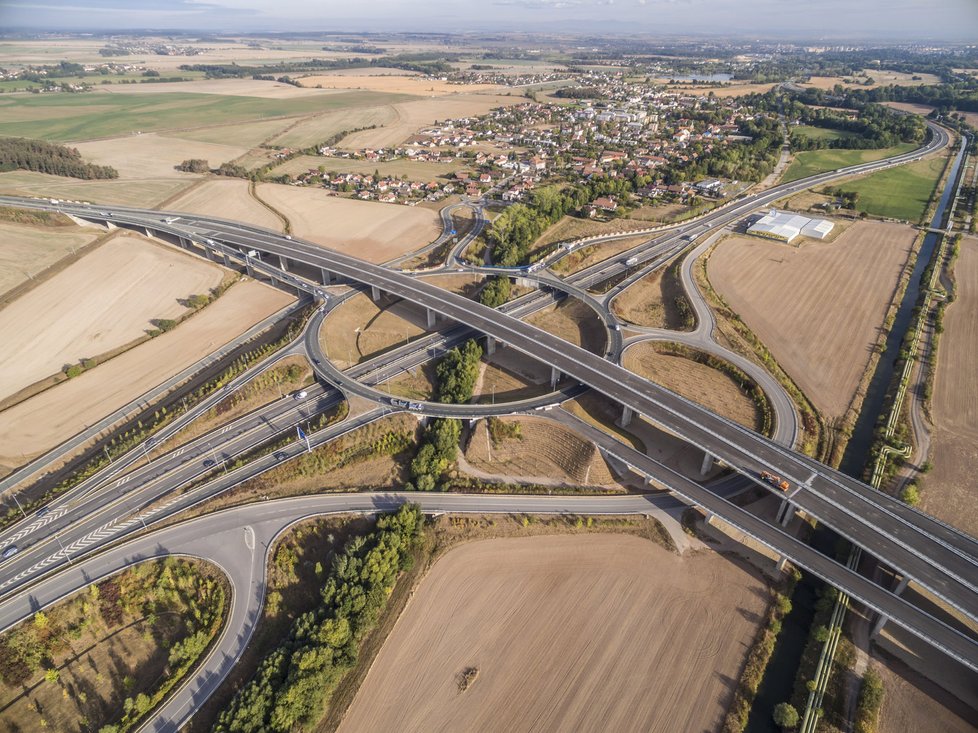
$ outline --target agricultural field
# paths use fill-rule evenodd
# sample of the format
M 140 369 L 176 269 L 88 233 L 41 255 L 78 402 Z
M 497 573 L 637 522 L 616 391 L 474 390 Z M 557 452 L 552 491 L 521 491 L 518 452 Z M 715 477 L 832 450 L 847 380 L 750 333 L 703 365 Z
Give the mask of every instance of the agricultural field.
M 89 180 L 82 180 L 26 171 L 0 172 L 0 194 L 47 197 L 98 203 L 150 207 L 158 205 L 193 183 L 193 178 Z
M 287 99 L 304 98 L 331 93 L 325 90 L 306 88 L 274 81 L 238 78 L 206 79 L 183 82 L 169 82 L 120 86 L 116 88 L 110 87 L 99 90 L 108 93 L 142 94 L 165 93 L 187 93 L 266 98 L 267 99 Z M 194 72 L 181 72 L 182 76 Z
M 470 542 L 451 551 L 435 563 L 414 594 L 376 658 L 338 730 L 515 730 L 532 720 L 534 730 L 719 730 L 747 649 L 757 631 L 769 594 L 764 583 L 735 563 L 708 551 L 679 557 L 644 539 L 630 536 L 597 534 L 503 538 Z
M 957 289 L 955 301 L 948 306 L 944 319 L 944 332 L 940 340 L 932 406 L 934 425 L 931 460 L 935 468 L 924 479 L 921 495 L 924 510 L 972 534 L 978 534 L 978 517 L 974 511 L 975 493 L 974 467 L 978 461 L 978 387 L 975 366 L 978 355 L 978 238 L 962 238 L 959 256 L 954 268 Z
M 0 136 L 26 136 L 56 141 L 79 141 L 157 131 L 246 121 L 269 117 L 289 117 L 333 110 L 375 106 L 400 101 L 401 97 L 372 92 L 329 93 L 288 99 L 189 93 L 134 93 L 96 91 L 88 94 L 68 95 L 5 95 L 0 101 Z
M 466 167 L 465 163 L 439 163 L 412 160 L 407 158 L 386 162 L 377 162 L 342 158 L 315 156 L 300 156 L 275 167 L 272 171 L 273 175 L 289 174 L 296 175 L 323 167 L 326 172 L 371 175 L 378 171 L 381 176 L 401 178 L 406 176 L 408 180 L 427 183 L 447 176 Z
M 909 143 L 898 145 L 890 148 L 861 150 L 835 149 L 826 148 L 821 150 L 803 151 L 795 154 L 793 160 L 786 170 L 781 182 L 789 182 L 827 171 L 882 159 L 895 156 L 913 149 L 918 146 Z
M 499 435 L 497 440 L 493 438 L 485 420 L 479 421 L 470 438 L 463 456 L 469 465 L 479 471 L 500 476 L 535 480 L 539 483 L 563 483 L 578 486 L 615 486 L 616 482 L 608 466 L 593 443 L 580 437 L 570 429 L 554 421 L 538 418 L 526 417 L 522 418 L 500 418 L 500 424 L 519 434 L 509 436 Z
M 101 234 L 98 229 L 80 227 L 70 223 L 60 226 L 38 226 L 0 220 L 0 296 L 31 279 L 69 254 L 92 243 Z
M 436 121 L 485 114 L 495 108 L 523 103 L 526 99 L 521 95 L 505 96 L 470 93 L 393 103 L 396 119 L 372 130 L 365 130 L 346 136 L 339 145 L 346 149 L 377 148 L 393 146 L 405 141 L 420 129 Z M 368 92 L 350 92 L 350 94 L 371 94 Z
M 200 359 L 289 303 L 292 296 L 249 279 L 234 285 L 216 301 L 169 332 L 152 339 L 103 364 L 0 413 L 0 466 L 18 465 L 59 443 Z
M 923 218 L 932 195 L 945 167 L 946 157 L 942 155 L 877 172 L 842 184 L 837 187 L 846 192 L 856 192 L 860 195 L 856 205 L 856 210 L 872 215 L 905 220 L 911 223 L 917 223 Z
M 383 105 L 329 111 L 304 117 L 283 128 L 269 140 L 269 144 L 285 147 L 303 148 L 322 143 L 338 135 L 357 129 L 372 127 L 379 127 L 397 122 L 399 115 L 395 104 L 381 104 Z
M 369 71 L 361 69 L 349 69 L 347 73 L 338 73 L 306 76 L 299 79 L 303 87 L 327 90 L 356 90 L 430 97 L 454 95 L 461 93 L 488 93 L 505 91 L 505 87 L 485 84 L 477 84 L 461 85 L 424 77 L 397 69 L 388 69 L 381 73 L 379 68 Z
M 934 107 L 927 105 L 915 103 L 897 102 L 887 101 L 889 102 L 882 102 L 883 105 L 892 109 L 908 112 L 924 116 L 929 115 L 934 109 Z
M 273 184 L 261 184 L 256 188 L 260 197 L 291 221 L 294 234 L 332 249 L 357 256 L 375 263 L 380 263 L 411 252 L 435 240 L 441 232 L 440 220 L 436 212 L 424 208 L 349 199 L 328 195 L 325 190 Z
M 708 276 L 714 288 L 754 332 L 810 400 L 829 420 L 843 416 L 848 408 L 868 362 L 904 264 L 916 236 L 915 230 L 903 225 L 861 221 L 852 225 L 832 242 L 806 242 L 797 247 L 749 236 L 732 236 L 721 241 L 707 263 Z
M 280 219 L 253 197 L 249 192 L 249 182 L 241 179 L 219 178 L 203 181 L 167 204 L 167 209 L 173 211 L 210 215 L 218 213 L 221 217 L 281 231 L 282 225 Z
M 622 364 L 626 368 L 657 384 L 696 402 L 716 413 L 753 430 L 760 428 L 758 411 L 752 399 L 732 377 L 718 370 L 679 355 L 664 353 L 652 342 L 639 342 L 628 348 L 624 353 Z
M 930 733 L 935 730 L 944 733 L 974 733 L 978 728 L 974 723 L 967 720 L 967 713 L 962 710 L 961 717 L 927 691 L 931 686 L 921 682 L 912 671 L 905 670 L 901 673 L 889 664 L 876 661 L 874 665 L 883 679 L 884 696 L 880 714 L 878 729 L 880 733 Z
M 214 144 L 253 148 L 268 141 L 284 130 L 300 123 L 304 118 L 295 119 L 289 118 L 274 118 L 249 122 L 209 125 L 192 129 L 173 130 L 166 133 L 168 137 Z
M 188 159 L 206 159 L 212 168 L 216 168 L 222 163 L 234 160 L 249 151 L 246 147 L 195 141 L 149 133 L 80 143 L 74 145 L 87 161 L 114 167 L 123 179 L 171 178 L 190 179 L 200 178 L 200 174 L 193 174 L 176 170 L 175 166 Z
M 154 328 L 153 319 L 174 319 L 187 312 L 189 308 L 177 301 L 193 294 L 205 294 L 222 281 L 223 271 L 219 267 L 171 248 L 152 243 L 136 236 L 115 236 L 0 311 L 0 336 L 5 346 L 0 355 L 0 400 L 59 371 L 65 365 L 107 354 L 144 336 Z
M 847 88 L 863 88 L 870 89 L 885 85 L 908 86 L 914 86 L 936 84 L 940 83 L 940 79 L 936 75 L 925 73 L 914 74 L 889 70 L 867 70 L 855 75 L 844 77 L 835 76 L 827 77 L 814 76 L 801 85 L 826 90 L 832 90 L 837 84 Z M 858 82 L 854 84 L 846 82 L 845 79 L 851 79 Z M 873 81 L 869 85 L 864 82 L 871 78 Z M 915 75 L 919 79 L 913 79 Z

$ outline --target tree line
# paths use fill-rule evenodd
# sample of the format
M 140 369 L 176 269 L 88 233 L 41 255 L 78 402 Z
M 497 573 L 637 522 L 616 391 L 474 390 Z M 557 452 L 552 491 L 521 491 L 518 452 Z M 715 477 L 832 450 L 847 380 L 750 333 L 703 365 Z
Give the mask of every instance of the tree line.
M 792 150 L 809 150 L 827 148 L 865 149 L 888 148 L 900 143 L 922 143 L 928 133 L 925 123 L 918 116 L 898 114 L 878 104 L 868 104 L 860 110 L 859 115 L 854 118 L 830 109 L 813 109 L 805 105 L 799 117 L 800 121 L 813 126 L 853 133 L 853 135 L 833 140 L 818 139 L 796 133 L 791 136 Z
M 396 513 L 380 516 L 374 532 L 351 539 L 333 562 L 329 577 L 321 591 L 321 602 L 318 607 L 296 619 L 283 643 L 263 659 L 251 680 L 244 686 L 220 715 L 213 729 L 214 733 L 246 733 L 285 732 L 310 729 L 322 715 L 342 677 L 356 664 L 360 643 L 377 622 L 400 572 L 410 566 L 412 551 L 422 535 L 423 515 L 417 505 L 404 505 Z
M 118 179 L 118 171 L 110 166 L 101 166 L 84 161 L 77 149 L 40 140 L 24 138 L 0 138 L 0 171 L 25 170 L 54 175 L 84 179 Z
M 437 488 L 438 482 L 444 474 L 454 463 L 461 434 L 461 421 L 451 418 L 434 418 L 429 422 L 422 435 L 417 452 L 409 467 L 411 479 L 404 487 L 408 490 L 430 491 Z M 449 351 L 436 365 L 436 398 L 439 402 L 460 404 L 468 402 L 472 397 L 479 370 L 479 364 L 483 354 L 482 349 L 474 339 L 469 339 L 461 348 L 456 347 Z

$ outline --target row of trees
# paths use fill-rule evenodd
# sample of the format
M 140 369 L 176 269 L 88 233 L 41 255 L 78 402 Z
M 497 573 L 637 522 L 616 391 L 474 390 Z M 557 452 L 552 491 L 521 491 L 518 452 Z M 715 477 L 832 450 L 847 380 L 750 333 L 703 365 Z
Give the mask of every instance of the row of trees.
M 854 135 L 831 140 L 813 138 L 805 135 L 793 134 L 791 140 L 792 148 L 796 150 L 807 150 L 825 148 L 865 149 L 890 147 L 899 143 L 921 143 L 926 137 L 926 125 L 919 116 L 898 114 L 880 105 L 870 104 L 861 109 L 858 117 L 854 118 L 830 109 L 805 107 L 800 119 L 810 125 L 853 133 Z
M 408 490 L 430 491 L 434 490 L 443 474 L 454 464 L 461 434 L 461 424 L 459 420 L 450 418 L 436 418 L 429 422 L 422 435 L 418 451 L 408 468 L 412 480 L 404 487 Z M 436 397 L 440 402 L 461 404 L 469 401 L 472 397 L 479 370 L 479 363 L 484 352 L 475 340 L 470 339 L 460 348 L 454 348 L 436 365 Z
M 0 171 L 22 170 L 83 179 L 118 179 L 118 173 L 113 167 L 96 165 L 84 161 L 77 149 L 44 141 L 25 138 L 0 138 Z
M 353 538 L 334 560 L 330 574 L 321 592 L 322 602 L 317 608 L 297 618 L 284 642 L 261 662 L 255 675 L 221 714 L 213 730 L 217 733 L 256 733 L 306 730 L 318 721 L 341 679 L 356 664 L 360 642 L 375 624 L 395 584 L 399 572 L 409 566 L 412 551 L 422 534 L 423 516 L 417 505 L 405 505 L 396 513 L 379 517 L 375 532 Z

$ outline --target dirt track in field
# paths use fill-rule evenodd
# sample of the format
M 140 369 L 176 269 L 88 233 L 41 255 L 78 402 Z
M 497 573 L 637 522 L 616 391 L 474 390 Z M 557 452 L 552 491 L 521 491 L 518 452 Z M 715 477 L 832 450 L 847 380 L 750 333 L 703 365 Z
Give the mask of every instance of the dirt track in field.
M 104 354 L 144 336 L 146 330 L 153 328 L 152 319 L 178 317 L 189 310 L 177 300 L 193 294 L 203 294 L 220 283 L 223 276 L 221 268 L 173 249 L 154 244 L 134 236 L 116 236 L 0 311 L 0 337 L 6 346 L 0 353 L 0 398 L 8 396 L 33 383 L 57 372 L 66 364 Z
M 830 419 L 844 415 L 854 395 L 867 364 L 916 232 L 909 226 L 874 222 L 855 223 L 832 242 L 806 242 L 797 247 L 750 236 L 733 236 L 721 242 L 708 261 L 708 275 L 715 289 L 749 326 L 813 403 Z
M 719 728 L 746 653 L 769 598 L 765 585 L 740 567 L 712 552 L 690 553 L 681 558 L 639 537 L 594 535 L 507 538 L 473 542 L 451 551 L 436 563 L 417 590 L 370 669 L 339 730 L 455 731 L 524 730 L 545 731 L 586 730 L 705 731 Z M 459 675 L 469 667 L 479 671 L 465 692 L 459 692 Z
M 944 322 L 945 329 L 939 343 L 938 364 L 933 393 L 933 413 L 935 427 L 932 444 L 933 472 L 923 478 L 922 509 L 972 534 L 978 533 L 978 514 L 975 510 L 976 488 L 975 467 L 978 462 L 978 372 L 975 365 L 978 361 L 978 238 L 966 237 L 961 240 L 960 254 L 954 269 L 957 286 L 955 301 L 947 307 Z

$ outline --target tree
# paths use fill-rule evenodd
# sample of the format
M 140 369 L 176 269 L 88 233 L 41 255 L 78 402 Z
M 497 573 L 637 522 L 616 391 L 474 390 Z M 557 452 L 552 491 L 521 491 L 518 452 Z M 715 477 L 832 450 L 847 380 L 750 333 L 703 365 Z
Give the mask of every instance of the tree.
M 795 728 L 798 724 L 800 719 L 799 714 L 795 708 L 789 703 L 780 703 L 774 708 L 773 716 L 774 722 L 781 727 L 789 729 Z
M 915 483 L 909 483 L 903 490 L 900 497 L 902 501 L 911 506 L 918 506 L 920 499 L 919 491 Z

